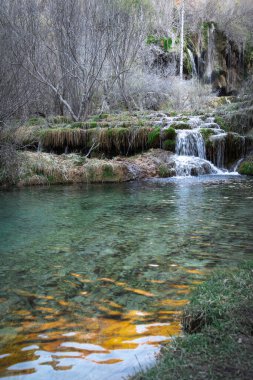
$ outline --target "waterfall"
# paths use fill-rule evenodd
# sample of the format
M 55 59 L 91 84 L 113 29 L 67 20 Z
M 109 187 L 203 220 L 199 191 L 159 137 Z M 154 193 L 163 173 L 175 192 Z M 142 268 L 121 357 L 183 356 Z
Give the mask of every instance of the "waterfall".
M 210 162 L 204 159 L 198 158 L 199 157 L 182 156 L 178 156 L 175 160 L 175 171 L 177 176 L 196 176 L 210 174 L 223 174 L 223 171 L 222 171 L 217 168 Z
M 215 27 L 213 23 L 212 23 L 210 27 L 208 29 L 208 41 L 207 60 L 206 75 L 209 81 L 211 81 L 212 74 L 214 67 L 214 62 L 215 44 Z
M 162 115 L 161 125 L 165 125 L 164 130 L 171 128 L 176 128 L 176 142 L 175 155 L 170 156 L 171 166 L 175 171 L 177 176 L 187 176 L 209 174 L 231 174 L 235 175 L 237 166 L 231 164 L 245 155 L 246 145 L 245 138 L 235 133 L 231 132 L 225 133 L 216 122 L 213 116 L 206 117 L 200 116 L 190 116 L 186 120 L 182 121 L 182 116 L 170 116 Z M 189 128 L 187 129 L 179 129 L 181 128 Z
M 204 140 L 199 130 L 198 129 L 194 129 L 192 130 L 178 130 L 177 132 L 176 145 L 176 154 L 180 156 L 193 156 L 205 159 L 206 155 L 205 144 Z
M 192 52 L 189 48 L 187 48 L 188 54 L 191 62 L 192 70 L 192 75 L 193 77 L 197 77 L 198 76 L 197 71 L 196 64 L 194 58 L 194 56 Z
M 42 141 L 39 141 L 37 149 L 37 152 L 42 152 L 43 150 L 43 146 L 41 142 Z
M 226 138 L 227 134 L 226 133 L 222 133 L 218 135 L 211 136 L 210 140 L 212 141 L 213 146 L 212 161 L 216 166 L 220 168 L 224 168 L 225 151 L 226 143 Z

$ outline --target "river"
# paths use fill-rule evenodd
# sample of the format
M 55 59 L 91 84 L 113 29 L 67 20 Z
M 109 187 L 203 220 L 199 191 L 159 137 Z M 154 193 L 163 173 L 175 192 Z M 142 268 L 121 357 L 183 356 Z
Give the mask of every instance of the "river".
M 253 180 L 245 177 L 212 175 L 199 177 L 163 179 L 120 184 L 42 187 L 0 192 L 0 377 L 12 380 L 84 380 L 119 380 L 151 364 L 162 343 L 181 333 L 180 314 L 192 289 L 206 278 L 214 269 L 237 265 L 242 261 L 253 258 Z

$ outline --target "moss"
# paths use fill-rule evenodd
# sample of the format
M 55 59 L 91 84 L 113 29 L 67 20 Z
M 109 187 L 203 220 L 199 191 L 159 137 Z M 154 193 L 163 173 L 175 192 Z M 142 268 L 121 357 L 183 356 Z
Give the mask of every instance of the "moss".
M 159 147 L 160 145 L 160 135 L 161 131 L 160 127 L 156 127 L 148 133 L 148 145 L 153 148 Z
M 243 175 L 246 175 L 253 176 L 253 161 L 244 161 L 239 167 L 238 172 Z
M 72 119 L 66 116 L 62 116 L 58 115 L 59 116 L 54 116 L 49 118 L 49 122 L 53 123 L 54 124 L 70 124 L 72 123 Z
M 225 131 L 229 131 L 229 127 L 228 124 L 222 116 L 216 116 L 214 122 L 215 120 L 215 124 L 216 122 L 221 128 L 222 129 Z
M 104 165 L 102 169 L 103 171 L 103 177 L 106 181 L 106 179 L 110 179 L 114 177 L 114 173 L 113 168 L 109 163 L 108 165 Z
M 207 143 L 209 142 L 209 138 L 213 135 L 214 135 L 214 133 L 212 129 L 210 128 L 201 128 L 200 131 L 201 134 L 206 144 Z
M 175 152 L 175 148 L 176 144 L 175 140 L 168 139 L 164 141 L 163 140 L 162 148 L 167 151 Z
M 70 124 L 69 127 L 73 129 L 78 128 L 80 129 L 85 127 L 86 125 L 86 123 L 84 122 L 74 122 Z
M 171 124 L 171 128 L 174 128 L 176 130 L 181 130 L 185 129 L 187 130 L 192 129 L 190 125 L 183 121 L 181 122 L 182 121 L 175 123 Z
M 95 115 L 91 117 L 91 121 L 96 121 L 94 122 L 106 119 L 109 117 L 109 114 L 103 113 L 101 114 Z
M 38 126 L 46 124 L 45 123 L 45 119 L 41 117 L 31 117 L 29 120 L 28 118 L 27 125 L 32 126 L 38 125 Z
M 163 130 L 163 138 L 166 139 L 175 140 L 176 138 L 176 131 L 174 127 L 171 126 L 167 129 Z

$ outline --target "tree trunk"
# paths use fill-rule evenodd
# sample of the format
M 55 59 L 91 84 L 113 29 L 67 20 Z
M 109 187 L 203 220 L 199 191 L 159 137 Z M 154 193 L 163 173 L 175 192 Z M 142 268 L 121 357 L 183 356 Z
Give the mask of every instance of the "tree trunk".
M 183 80 L 183 71 L 184 53 L 184 26 L 185 8 L 185 0 L 182 0 L 181 11 L 181 32 L 180 41 L 181 39 L 180 48 L 180 79 Z

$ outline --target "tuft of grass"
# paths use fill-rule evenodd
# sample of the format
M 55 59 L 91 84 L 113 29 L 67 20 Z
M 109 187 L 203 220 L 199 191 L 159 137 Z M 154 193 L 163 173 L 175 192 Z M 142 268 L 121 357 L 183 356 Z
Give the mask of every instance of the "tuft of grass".
M 159 177 L 163 178 L 167 178 L 172 176 L 173 174 L 170 168 L 164 164 L 161 164 L 158 168 L 158 173 Z
M 155 148 L 160 146 L 160 135 L 161 131 L 160 127 L 156 127 L 150 131 L 148 135 L 148 145 L 151 147 Z
M 29 118 L 26 124 L 29 126 L 41 126 L 45 125 L 45 119 L 41 117 L 33 117 Z
M 240 268 L 216 272 L 207 282 L 201 285 L 193 292 L 189 303 L 184 312 L 182 323 L 186 335 L 174 339 L 171 344 L 164 347 L 156 364 L 153 368 L 135 375 L 134 380 L 179 380 L 229 379 L 240 380 L 253 378 L 252 364 L 253 360 L 253 262 L 243 264 Z

